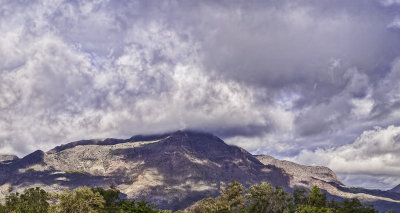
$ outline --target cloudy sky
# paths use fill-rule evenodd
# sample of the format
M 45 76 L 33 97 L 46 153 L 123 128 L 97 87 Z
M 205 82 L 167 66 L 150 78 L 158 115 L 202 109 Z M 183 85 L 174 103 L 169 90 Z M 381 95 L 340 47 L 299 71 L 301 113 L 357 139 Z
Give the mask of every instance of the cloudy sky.
M 195 129 L 214 133 L 229 143 L 241 146 L 255 154 L 267 154 L 305 164 L 330 166 L 346 184 L 374 188 L 388 189 L 400 183 L 400 0 L 268 0 L 262 1 L 248 0 L 193 1 L 169 0 L 165 1 L 103 0 L 0 0 L 0 154 L 10 153 L 22 156 L 37 149 L 47 150 L 59 144 L 81 139 L 114 137 L 126 138 L 136 134 L 152 134 L 184 129 Z

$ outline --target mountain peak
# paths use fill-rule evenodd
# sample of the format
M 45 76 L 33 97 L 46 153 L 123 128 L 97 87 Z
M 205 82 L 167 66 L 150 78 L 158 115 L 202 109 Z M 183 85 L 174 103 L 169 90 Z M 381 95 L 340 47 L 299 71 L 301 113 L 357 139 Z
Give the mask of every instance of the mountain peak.
M 160 134 L 139 135 L 135 135 L 127 139 L 119 139 L 113 138 L 99 139 L 83 140 L 72 142 L 65 144 L 57 146 L 46 153 L 53 153 L 62 151 L 66 149 L 70 149 L 77 146 L 94 145 L 113 145 L 121 143 L 135 142 L 144 141 L 149 141 L 160 140 L 169 137 L 175 137 L 173 138 L 182 137 L 202 137 L 215 138 L 221 141 L 223 141 L 212 134 L 199 131 L 191 130 L 180 130 L 168 133 Z
M 305 166 L 286 161 L 281 161 L 269 156 L 254 156 L 240 147 L 229 145 L 215 135 L 198 131 L 181 130 L 179 131 L 156 135 L 137 135 L 127 139 L 81 140 L 56 147 L 45 153 L 39 149 L 23 158 L 4 163 L 0 162 L 0 197 L 4 197 L 10 187 L 16 192 L 33 185 L 45 188 L 50 191 L 59 191 L 84 185 L 91 187 L 106 187 L 113 184 L 129 198 L 146 199 L 154 203 L 161 208 L 176 209 L 181 209 L 204 197 L 218 195 L 222 187 L 232 180 L 236 180 L 245 185 L 267 182 L 287 188 L 318 186 L 332 195 L 347 198 L 353 197 L 357 194 L 364 193 L 365 198 L 384 201 L 390 199 L 400 200 L 400 194 L 389 191 L 384 196 L 379 192 L 375 192 L 347 187 L 341 184 L 334 172 L 328 168 Z M 14 157 L 2 157 L 10 160 Z

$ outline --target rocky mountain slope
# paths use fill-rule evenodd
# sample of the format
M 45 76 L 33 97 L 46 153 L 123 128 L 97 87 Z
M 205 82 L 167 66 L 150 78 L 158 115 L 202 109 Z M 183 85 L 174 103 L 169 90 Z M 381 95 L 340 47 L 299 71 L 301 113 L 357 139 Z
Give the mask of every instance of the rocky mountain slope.
M 212 135 L 192 132 L 177 132 L 172 134 L 148 137 L 137 136 L 127 140 L 120 140 L 114 139 L 81 141 L 57 147 L 47 152 L 37 151 L 12 163 L 0 164 L 0 193 L 3 197 L 9 191 L 20 191 L 27 187 L 39 186 L 49 191 L 60 191 L 66 188 L 72 188 L 82 185 L 108 187 L 113 184 L 129 198 L 145 198 L 157 204 L 158 207 L 175 209 L 185 207 L 208 195 L 217 195 L 221 186 L 232 180 L 250 184 L 265 181 L 269 181 L 277 185 L 288 186 L 288 177 L 282 170 L 271 165 L 264 165 L 249 153 L 243 149 L 225 144 L 222 140 Z
M 10 163 L 14 161 L 19 159 L 17 156 L 13 155 L 0 155 L 0 163 L 7 164 L 5 163 Z
M 345 198 L 357 198 L 361 200 L 375 205 L 379 209 L 383 211 L 391 209 L 396 209 L 400 210 L 400 194 L 395 188 L 389 191 L 373 190 L 356 187 L 346 186 L 342 183 L 334 172 L 330 168 L 319 166 L 307 166 L 298 164 L 284 160 L 279 160 L 267 155 L 257 155 L 256 158 L 261 162 L 266 165 L 274 166 L 283 170 L 289 177 L 289 187 L 292 188 L 301 187 L 308 188 L 311 186 L 315 185 L 327 192 L 331 197 L 340 199 Z
M 300 187 L 307 187 L 311 185 L 324 185 L 321 183 L 332 183 L 340 185 L 343 185 L 338 178 L 334 172 L 330 169 L 326 167 L 318 166 L 306 166 L 297 164 L 289 161 L 283 160 L 277 160 L 271 156 L 265 155 L 259 155 L 255 156 L 259 161 L 266 165 L 273 165 L 284 170 L 290 177 L 290 182 L 289 184 L 291 188 Z
M 10 192 L 21 191 L 25 188 L 39 186 L 50 192 L 56 192 L 84 185 L 91 187 L 99 186 L 107 188 L 113 184 L 128 198 L 145 198 L 156 204 L 159 208 L 176 209 L 187 207 L 196 201 L 207 196 L 217 195 L 221 187 L 232 180 L 236 180 L 246 185 L 267 181 L 284 187 L 289 190 L 295 187 L 309 187 L 315 184 L 334 196 L 347 198 L 356 197 L 366 201 L 373 202 L 383 209 L 388 206 L 394 209 L 400 209 L 400 194 L 392 191 L 385 192 L 377 190 L 368 190 L 344 186 L 330 168 L 304 166 L 287 161 L 281 161 L 265 155 L 259 156 L 254 156 L 239 147 L 228 145 L 217 137 L 209 134 L 186 131 L 179 131 L 169 134 L 150 136 L 135 136 L 129 139 L 84 140 L 56 147 L 48 152 L 36 151 L 20 159 L 15 156 L 0 156 L 0 199 Z

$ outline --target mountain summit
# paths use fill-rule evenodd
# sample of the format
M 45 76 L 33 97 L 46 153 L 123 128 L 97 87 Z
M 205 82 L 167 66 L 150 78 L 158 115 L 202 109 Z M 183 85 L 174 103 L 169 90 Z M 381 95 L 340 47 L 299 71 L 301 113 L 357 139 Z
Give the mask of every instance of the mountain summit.
M 393 192 L 386 192 L 356 189 L 344 186 L 330 168 L 304 166 L 286 161 L 280 161 L 269 156 L 254 156 L 242 148 L 228 145 L 219 138 L 211 134 L 189 131 L 180 131 L 168 134 L 147 136 L 136 136 L 126 139 L 85 140 L 74 142 L 56 147 L 48 152 L 36 151 L 21 159 L 10 156 L 2 156 L 0 163 L 0 196 L 4 197 L 9 191 L 21 191 L 25 188 L 39 186 L 50 192 L 58 192 L 68 188 L 72 189 L 79 186 L 100 187 L 107 188 L 111 185 L 115 185 L 127 198 L 144 198 L 156 204 L 159 208 L 176 209 L 184 208 L 207 196 L 216 196 L 221 188 L 232 180 L 236 180 L 246 185 L 254 184 L 266 181 L 276 185 L 282 186 L 289 190 L 295 187 L 309 187 L 313 185 L 317 185 L 332 195 L 339 197 L 356 197 L 370 201 L 376 201 L 384 204 L 399 205 L 400 194 Z
M 8 190 L 19 191 L 26 187 L 39 186 L 49 191 L 58 191 L 68 188 L 74 188 L 81 185 L 108 187 L 113 184 L 129 198 L 145 198 L 157 204 L 158 207 L 175 209 L 185 207 L 208 195 L 217 195 L 222 186 L 232 180 L 237 180 L 243 183 L 258 183 L 262 181 L 269 181 L 276 185 L 288 186 L 289 178 L 282 170 L 272 165 L 264 165 L 248 152 L 236 146 L 229 146 L 217 137 L 210 134 L 187 131 L 179 131 L 170 134 L 153 136 L 135 136 L 126 140 L 114 139 L 78 141 L 57 147 L 47 152 L 36 151 L 12 163 L 0 165 L 1 176 L 0 181 L 0 193 L 4 196 Z

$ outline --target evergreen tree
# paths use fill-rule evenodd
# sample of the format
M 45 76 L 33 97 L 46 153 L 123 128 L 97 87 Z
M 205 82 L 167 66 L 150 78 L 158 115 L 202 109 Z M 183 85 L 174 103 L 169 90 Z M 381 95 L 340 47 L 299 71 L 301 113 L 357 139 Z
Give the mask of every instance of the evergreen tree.
M 297 206 L 299 205 L 303 205 L 307 204 L 307 190 L 303 188 L 296 188 L 293 192 L 293 196 L 295 205 Z
M 317 186 L 313 186 L 310 190 L 307 197 L 307 204 L 312 206 L 319 207 L 325 207 L 327 203 L 327 201 L 326 194 L 321 191 Z

